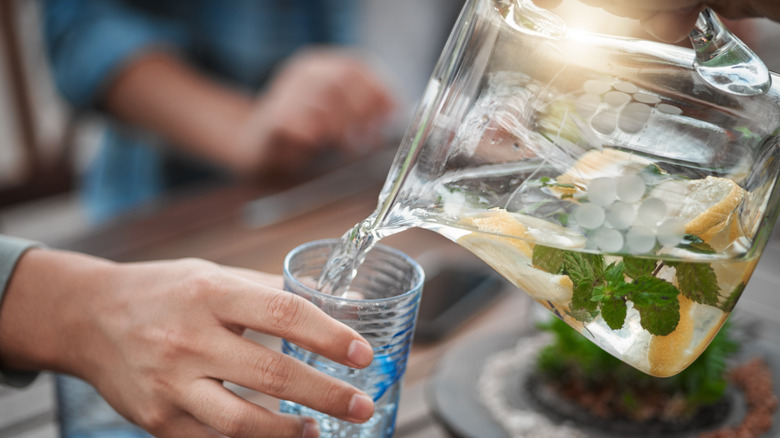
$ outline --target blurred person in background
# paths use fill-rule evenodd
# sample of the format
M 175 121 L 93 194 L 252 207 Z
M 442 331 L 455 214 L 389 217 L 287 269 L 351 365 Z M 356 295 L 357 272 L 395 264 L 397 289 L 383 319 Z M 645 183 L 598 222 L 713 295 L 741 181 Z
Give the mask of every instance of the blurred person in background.
M 359 21 L 358 0 L 201 0 L 195 1 L 173 0 L 44 0 L 45 37 L 55 82 L 62 96 L 77 110 L 96 110 L 107 116 L 109 123 L 96 158 L 87 170 L 83 190 L 89 211 L 95 220 L 103 220 L 159 195 L 163 190 L 210 176 L 283 174 L 303 169 L 331 149 L 353 156 L 380 143 L 378 133 L 393 107 L 393 98 L 387 86 L 365 62 L 343 48 L 356 41 Z
M 96 111 L 106 116 L 107 124 L 97 155 L 84 174 L 81 191 L 89 214 L 96 221 L 104 221 L 182 185 L 235 177 L 271 177 L 294 174 L 331 155 L 358 156 L 383 143 L 379 133 L 394 108 L 394 97 L 384 81 L 366 62 L 345 48 L 357 40 L 360 0 L 43 0 L 45 38 L 53 76 L 60 94 L 78 111 Z M 129 426 L 87 383 L 67 376 L 56 379 L 63 437 L 144 436 L 142 430 Z

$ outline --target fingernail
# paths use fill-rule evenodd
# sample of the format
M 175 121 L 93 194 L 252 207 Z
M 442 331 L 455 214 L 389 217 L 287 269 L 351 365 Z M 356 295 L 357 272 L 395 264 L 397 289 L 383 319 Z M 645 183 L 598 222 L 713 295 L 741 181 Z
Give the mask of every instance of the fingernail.
M 319 427 L 316 421 L 308 419 L 305 423 L 302 438 L 318 438 L 320 435 Z
M 354 394 L 350 402 L 348 408 L 348 415 L 351 419 L 362 422 L 370 419 L 374 411 L 374 403 L 368 396 L 360 394 Z
M 373 349 L 367 344 L 358 340 L 353 340 L 350 344 L 347 354 L 348 360 L 357 367 L 365 367 L 369 365 L 373 359 Z

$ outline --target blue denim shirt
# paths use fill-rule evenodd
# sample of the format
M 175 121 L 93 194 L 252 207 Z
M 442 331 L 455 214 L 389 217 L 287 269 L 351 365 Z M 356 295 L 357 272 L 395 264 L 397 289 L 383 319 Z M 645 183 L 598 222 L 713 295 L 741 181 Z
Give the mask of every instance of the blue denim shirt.
M 222 81 L 254 91 L 263 84 L 277 64 L 300 47 L 311 44 L 348 44 L 356 41 L 359 16 L 358 12 L 359 0 L 43 0 L 45 39 L 55 82 L 62 96 L 78 110 L 95 109 L 101 93 L 114 76 L 132 57 L 152 48 L 173 51 Z M 103 220 L 152 198 L 167 188 L 163 159 L 159 148 L 150 147 L 151 137 L 112 123 L 103 138 L 99 153 L 85 175 L 82 190 L 93 219 Z

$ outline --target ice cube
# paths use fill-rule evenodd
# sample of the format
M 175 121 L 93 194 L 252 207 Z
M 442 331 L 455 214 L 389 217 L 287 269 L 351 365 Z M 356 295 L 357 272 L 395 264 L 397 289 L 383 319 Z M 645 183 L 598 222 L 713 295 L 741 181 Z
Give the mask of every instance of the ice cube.
M 669 104 L 661 103 L 656 106 L 657 110 L 661 112 L 662 113 L 670 115 L 678 115 L 682 114 L 683 110 L 678 107 Z
M 583 203 L 575 211 L 575 219 L 582 228 L 594 230 L 600 227 L 603 225 L 605 218 L 605 214 L 604 209 L 597 205 L 592 203 Z
M 617 121 L 617 111 L 613 108 L 611 108 L 600 112 L 594 116 L 591 122 L 592 127 L 597 131 L 603 134 L 608 134 L 612 133 L 616 129 Z
M 619 81 L 613 85 L 613 88 L 622 92 L 631 94 L 636 93 L 639 89 L 636 85 L 630 82 L 623 81 Z
M 657 238 L 660 243 L 665 246 L 675 246 L 680 243 L 685 233 L 685 224 L 680 218 L 668 218 L 659 225 L 657 233 Z
M 655 197 L 650 197 L 643 201 L 640 205 L 637 212 L 637 222 L 640 224 L 655 228 L 659 222 L 665 218 L 667 213 L 667 207 L 664 201 Z
M 622 106 L 631 101 L 631 96 L 625 93 L 618 91 L 611 91 L 606 93 L 604 97 L 604 101 L 611 106 L 618 107 Z
M 618 252 L 623 248 L 624 242 L 624 237 L 620 232 L 614 229 L 605 228 L 601 228 L 594 234 L 594 239 L 600 250 L 606 252 Z
M 633 94 L 633 98 L 638 102 L 645 103 L 650 105 L 654 105 L 660 102 L 662 100 L 658 96 L 644 92 L 640 92 Z
M 633 205 L 619 200 L 609 207 L 606 212 L 606 220 L 613 228 L 620 230 L 624 230 L 630 227 L 633 223 L 636 217 L 636 212 Z
M 616 182 L 614 178 L 604 177 L 600 177 L 592 180 L 588 185 L 587 195 L 589 200 L 593 203 L 602 207 L 608 207 L 614 202 L 617 196 L 617 190 L 618 190 Z
M 638 174 L 629 174 L 619 177 L 617 180 L 617 197 L 621 200 L 628 203 L 634 203 L 640 200 L 646 191 L 646 185 L 643 179 Z
M 637 133 L 646 125 L 651 113 L 652 108 L 645 104 L 636 102 L 632 102 L 625 106 L 620 113 L 618 121 L 618 125 L 621 130 L 628 133 Z
M 649 252 L 654 248 L 656 240 L 655 237 L 655 233 L 653 229 L 649 227 L 639 225 L 631 228 L 626 235 L 626 244 L 630 252 L 636 254 L 640 254 Z
M 593 79 L 587 81 L 583 84 L 583 88 L 586 93 L 596 95 L 600 95 L 605 93 L 611 89 L 611 86 L 607 83 L 600 80 Z

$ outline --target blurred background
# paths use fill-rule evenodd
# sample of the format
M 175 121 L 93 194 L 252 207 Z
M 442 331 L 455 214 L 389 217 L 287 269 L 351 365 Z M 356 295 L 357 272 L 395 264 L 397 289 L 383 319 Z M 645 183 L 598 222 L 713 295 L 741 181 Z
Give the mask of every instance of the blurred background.
M 95 153 L 102 120 L 97 116 L 81 113 L 76 120 L 54 89 L 41 36 L 40 6 L 36 0 L 0 0 L 0 161 L 0 233 L 36 240 L 54 246 L 88 232 L 92 227 L 77 193 L 78 176 Z M 363 0 L 361 46 L 376 55 L 377 65 L 395 89 L 403 114 L 410 112 L 425 85 L 462 4 L 462 0 Z M 52 376 L 45 375 L 24 391 L 0 387 L 0 438 L 49 438 L 58 436 Z
M 42 40 L 40 8 L 36 0 L 11 0 L 2 2 L 0 13 L 3 21 L 0 25 L 3 41 L 0 50 L 0 200 L 0 232 L 54 243 L 61 236 L 82 232 L 88 224 L 73 188 L 97 147 L 99 129 L 103 122 L 99 116 L 81 113 L 76 121 L 53 87 Z M 404 115 L 410 112 L 422 91 L 462 4 L 462 0 L 395 0 L 391 3 L 378 0 L 366 0 L 362 9 L 364 19 L 360 44 L 370 53 L 376 55 L 377 66 L 395 89 Z
M 0 233 L 41 241 L 54 247 L 87 232 L 92 228 L 76 191 L 78 177 L 95 152 L 102 120 L 98 115 L 82 114 L 76 119 L 59 97 L 53 86 L 43 45 L 39 3 L 33 0 L 1 0 L 0 5 L 0 142 Z M 364 0 L 361 46 L 376 55 L 378 65 L 395 89 L 403 113 L 408 113 L 422 91 L 462 4 L 461 0 Z M 23 392 L 0 387 L 0 437 L 49 438 L 58 436 L 54 410 L 53 379 L 46 374 Z
M 55 246 L 90 231 L 91 225 L 76 193 L 78 177 L 95 152 L 101 117 L 82 113 L 76 119 L 54 90 L 42 42 L 39 4 L 33 0 L 0 0 L 0 153 L 0 233 L 37 240 Z M 364 0 L 361 46 L 374 54 L 395 88 L 402 107 L 401 128 L 419 98 L 463 1 L 459 0 Z M 51 376 L 42 376 L 31 388 L 21 391 L 0 387 L 0 437 L 47 438 L 58 436 Z M 729 25 L 739 30 L 746 42 L 758 52 L 772 70 L 780 71 L 780 25 L 766 20 L 746 20 Z

